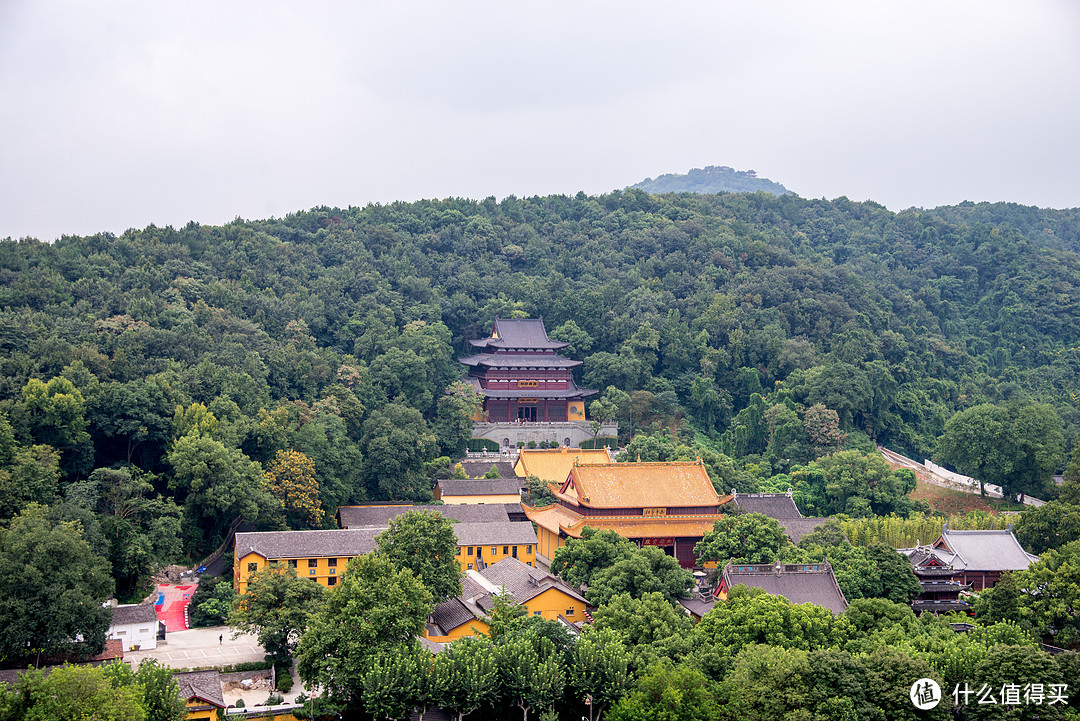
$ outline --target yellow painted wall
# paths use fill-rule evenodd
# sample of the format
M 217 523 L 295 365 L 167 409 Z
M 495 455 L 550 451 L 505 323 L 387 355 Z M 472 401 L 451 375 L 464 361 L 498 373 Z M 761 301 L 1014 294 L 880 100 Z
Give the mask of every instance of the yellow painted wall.
M 274 562 L 286 563 L 292 560 L 296 560 L 296 572 L 299 577 L 309 578 L 327 587 L 332 587 L 329 581 L 333 578 L 339 578 L 344 574 L 349 558 L 345 557 L 330 557 L 291 559 L 267 559 L 253 552 L 235 560 L 234 585 L 238 594 L 246 593 L 249 577 L 255 572 L 261 571 Z M 501 544 L 494 546 L 479 546 L 479 553 L 485 565 L 491 565 L 505 558 L 514 557 L 514 549 L 517 548 L 517 558 L 528 565 L 535 566 L 537 548 L 535 544 Z M 476 570 L 477 547 L 472 547 L 472 555 L 468 554 L 469 547 L 458 546 L 456 558 L 462 571 L 469 570 L 469 563 Z M 337 558 L 337 567 L 330 566 L 330 558 Z M 308 566 L 311 560 L 315 560 L 315 566 Z M 254 567 L 249 571 L 249 563 Z
M 538 552 L 547 558 L 552 559 L 556 550 L 565 544 L 565 540 L 561 538 L 558 534 L 538 525 L 537 527 L 538 545 Z
M 469 636 L 485 636 L 489 635 L 489 626 L 483 620 L 476 619 L 450 631 L 447 635 L 443 636 L 431 635 L 425 629 L 424 637 L 433 642 L 444 643 L 452 641 Z
M 248 579 L 253 572 L 261 571 L 274 562 L 286 563 L 292 560 L 296 560 L 296 571 L 298 576 L 312 579 L 327 587 L 332 587 L 328 579 L 339 577 L 343 574 L 350 558 L 346 557 L 324 557 L 312 559 L 305 558 L 299 559 L 266 559 L 256 553 L 252 552 L 237 560 L 235 564 L 234 585 L 238 594 L 246 593 Z M 331 558 L 336 558 L 336 566 L 330 565 Z M 308 566 L 311 560 L 315 561 L 315 567 Z M 254 570 L 249 570 L 249 564 L 254 564 Z
M 528 616 L 534 616 L 538 611 L 543 618 L 556 621 L 558 615 L 562 615 L 572 622 L 584 620 L 585 604 L 573 598 L 557 588 L 552 588 L 523 604 Z M 571 610 L 574 613 L 566 613 Z
M 571 401 L 568 405 L 568 421 L 582 421 L 586 420 L 585 415 L 585 403 L 582 401 Z
M 206 708 L 210 704 L 198 699 L 192 699 L 186 702 L 186 707 L 189 709 L 186 718 L 190 720 L 199 719 L 208 719 L 213 720 L 217 718 L 217 709 L 212 707 Z M 199 707 L 203 707 L 199 710 L 192 710 Z
M 501 495 L 478 495 L 456 496 L 442 496 L 440 500 L 449 505 L 478 504 L 495 504 L 518 503 L 521 499 L 520 494 L 508 495 L 510 494 L 503 494 Z
M 514 549 L 517 548 L 517 558 L 524 563 L 535 567 L 536 545 L 516 544 L 500 545 L 490 546 L 471 547 L 474 552 L 470 555 L 468 546 L 458 546 L 456 558 L 462 571 L 470 570 L 469 564 L 472 564 L 472 570 L 478 570 L 476 560 L 478 555 L 482 558 L 486 567 L 506 558 L 514 557 Z

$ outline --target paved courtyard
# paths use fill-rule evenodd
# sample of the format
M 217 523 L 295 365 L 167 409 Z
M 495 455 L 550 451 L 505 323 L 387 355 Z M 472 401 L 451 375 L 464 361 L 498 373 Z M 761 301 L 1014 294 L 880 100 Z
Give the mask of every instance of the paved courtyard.
M 229 665 L 238 663 L 264 660 L 265 652 L 254 635 L 244 634 L 233 640 L 230 627 L 221 626 L 168 632 L 165 645 L 160 645 L 154 650 L 125 652 L 124 659 L 136 667 L 144 658 L 155 658 L 163 665 L 175 668 L 186 668 Z M 218 636 L 223 636 L 220 644 Z

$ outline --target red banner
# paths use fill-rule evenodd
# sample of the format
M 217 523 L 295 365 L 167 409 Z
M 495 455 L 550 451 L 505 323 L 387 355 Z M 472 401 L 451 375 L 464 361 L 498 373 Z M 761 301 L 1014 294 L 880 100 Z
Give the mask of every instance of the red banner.
M 646 538 L 642 540 L 642 546 L 674 546 L 674 538 Z

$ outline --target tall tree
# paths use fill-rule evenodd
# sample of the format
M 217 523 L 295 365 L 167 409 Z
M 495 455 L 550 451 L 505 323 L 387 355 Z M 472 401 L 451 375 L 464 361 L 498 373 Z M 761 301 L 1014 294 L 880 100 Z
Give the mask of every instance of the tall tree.
M 298 672 L 305 683 L 322 685 L 332 697 L 359 702 L 368 665 L 375 655 L 409 642 L 422 633 L 433 606 L 431 592 L 408 570 L 399 568 L 381 554 L 375 553 L 351 559 L 341 582 L 312 620 L 300 643 L 298 651 Z
M 461 569 L 456 559 L 457 541 L 452 522 L 440 513 L 411 511 L 391 519 L 388 529 L 376 536 L 378 551 L 400 568 L 407 568 L 427 587 L 436 603 L 461 594 Z
M 474 637 L 467 637 L 453 642 L 442 652 L 435 656 L 432 677 L 433 700 L 445 709 L 456 711 L 458 721 L 482 706 L 495 700 L 498 692 L 499 676 L 494 649 L 488 640 Z
M 43 506 L 31 505 L 11 521 L 8 528 L 0 528 L 0 660 L 11 662 L 29 657 L 33 660 L 59 651 L 81 651 L 90 656 L 104 649 L 105 633 L 111 621 L 111 611 L 101 605 L 114 588 L 107 562 L 93 552 L 82 536 L 81 528 L 75 523 L 52 523 Z M 80 637 L 83 643 L 75 645 Z
M 630 684 L 631 678 L 628 672 L 628 661 L 625 647 L 614 629 L 588 627 L 573 647 L 567 671 L 569 685 L 580 702 L 589 704 L 597 713 L 597 719 L 620 698 L 624 695 Z
M 268 464 L 264 474 L 271 492 L 284 507 L 286 524 L 293 529 L 318 527 L 324 515 L 319 496 L 319 485 L 316 475 L 315 463 L 304 454 L 294 450 L 279 450 L 272 461 Z
M 93 449 L 87 429 L 85 401 L 81 393 L 69 379 L 62 377 L 55 377 L 45 383 L 37 379 L 30 379 L 22 390 L 23 406 L 31 433 L 36 441 L 56 448 L 62 453 L 61 466 L 66 476 L 74 477 L 89 471 L 93 461 Z
M 256 634 L 259 642 L 276 663 L 288 664 L 295 652 L 301 637 L 315 615 L 326 601 L 328 589 L 306 578 L 298 577 L 295 568 L 278 564 L 272 564 L 250 576 L 246 593 L 236 596 L 228 617 L 228 625 L 238 630 Z
M 744 513 L 735 515 L 728 515 L 714 522 L 714 526 L 695 547 L 695 554 L 700 562 L 713 561 L 722 565 L 731 559 L 749 563 L 771 563 L 775 561 L 781 549 L 789 542 L 778 522 L 759 513 Z
M 613 531 L 600 531 L 588 526 L 584 526 L 581 539 L 568 539 L 565 545 L 556 550 L 551 566 L 551 571 L 575 586 L 586 586 L 590 584 L 594 574 L 601 570 L 609 567 L 617 561 L 630 556 L 636 550 L 634 544 Z
M 238 449 L 226 447 L 222 442 L 206 436 L 190 434 L 177 439 L 167 458 L 174 471 L 169 484 L 184 501 L 187 520 L 198 523 L 212 543 L 238 515 L 253 522 L 262 516 L 280 513 L 281 505 L 271 493 L 260 466 L 249 459 Z
M 423 463 L 435 456 L 436 440 L 418 410 L 393 401 L 381 409 L 372 412 L 364 423 L 361 444 L 363 456 L 363 475 L 369 491 L 374 497 L 391 500 L 428 500 L 431 496 L 431 490 L 423 473 Z

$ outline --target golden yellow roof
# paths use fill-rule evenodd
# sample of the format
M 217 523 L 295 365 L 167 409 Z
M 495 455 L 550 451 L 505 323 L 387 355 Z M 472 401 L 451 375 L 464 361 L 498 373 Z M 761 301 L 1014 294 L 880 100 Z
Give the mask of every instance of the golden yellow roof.
M 719 506 L 720 500 L 702 463 L 698 462 L 681 462 L 574 464 L 567 480 L 561 484 L 557 496 L 574 504 L 594 508 L 634 508 Z
M 528 518 L 539 526 L 544 528 L 553 533 L 559 534 L 561 530 L 565 531 L 579 522 L 583 517 L 579 514 L 571 511 L 557 504 L 548 507 L 532 508 L 523 503 L 522 506 Z
M 534 475 L 543 480 L 562 484 L 567 479 L 575 461 L 579 459 L 581 463 L 610 463 L 610 457 L 606 449 L 580 449 L 563 447 L 556 449 L 522 449 L 514 468 L 516 474 L 520 477 Z
M 713 514 L 702 516 L 670 516 L 662 518 L 638 517 L 586 517 L 557 505 L 541 508 L 524 507 L 527 517 L 550 532 L 580 539 L 583 528 L 587 525 L 598 530 L 611 530 L 626 538 L 701 537 L 712 530 L 715 519 L 723 518 L 723 514 Z

